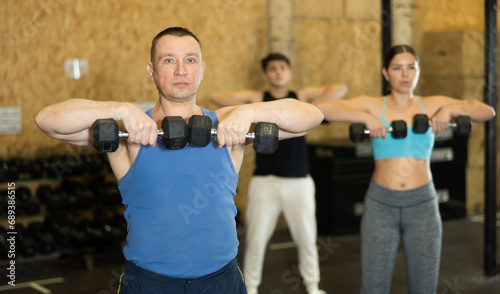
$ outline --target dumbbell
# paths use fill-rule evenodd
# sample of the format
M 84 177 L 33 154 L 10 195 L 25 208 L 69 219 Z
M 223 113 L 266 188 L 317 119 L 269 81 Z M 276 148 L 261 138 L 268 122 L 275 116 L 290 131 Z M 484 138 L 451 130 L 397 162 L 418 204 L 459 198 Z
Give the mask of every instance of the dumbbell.
M 36 222 L 31 222 L 26 230 L 26 233 L 34 238 L 37 245 L 37 253 L 48 253 L 56 249 L 56 242 L 53 235 L 45 230 L 44 225 L 38 221 L 34 221 Z
M 350 125 L 349 130 L 349 134 L 351 142 L 361 142 L 365 140 L 366 136 L 370 134 L 370 130 L 366 129 L 366 125 L 361 123 L 355 123 Z M 401 120 L 396 120 L 391 123 L 391 127 L 387 128 L 387 132 L 391 132 L 394 139 L 405 138 L 407 135 L 407 125 L 405 121 Z
M 277 125 L 273 123 L 261 122 L 255 126 L 255 133 L 250 133 L 246 134 L 246 139 L 253 142 L 253 148 L 257 153 L 268 154 L 274 153 L 277 150 L 279 141 L 279 129 Z M 206 147 L 210 142 L 212 136 L 217 136 L 217 130 L 212 127 L 212 121 L 209 116 L 193 115 L 188 122 L 188 142 L 192 145 Z
M 454 122 L 450 122 L 449 125 L 452 129 L 453 127 L 456 134 L 462 136 L 466 136 L 470 134 L 472 125 L 471 118 L 468 116 L 457 116 L 454 120 Z M 413 121 L 413 131 L 416 133 L 425 133 L 431 125 L 431 122 L 426 114 L 415 114 Z
M 113 152 L 117 150 L 119 144 L 119 140 L 128 138 L 129 133 L 120 131 L 117 122 L 113 119 L 97 119 L 92 126 L 94 134 L 94 148 L 99 152 Z M 158 136 L 161 137 L 163 143 L 167 149 L 181 149 L 185 147 L 187 143 L 187 125 L 183 118 L 179 116 L 173 116 L 171 117 L 165 117 L 162 121 L 162 129 L 158 130 Z
M 39 200 L 36 198 L 32 197 L 32 194 L 30 189 L 24 186 L 21 186 L 16 189 L 16 205 L 19 205 L 15 208 L 19 207 L 19 214 L 26 214 L 31 215 L 35 214 L 39 212 L 41 208 L 41 204 Z

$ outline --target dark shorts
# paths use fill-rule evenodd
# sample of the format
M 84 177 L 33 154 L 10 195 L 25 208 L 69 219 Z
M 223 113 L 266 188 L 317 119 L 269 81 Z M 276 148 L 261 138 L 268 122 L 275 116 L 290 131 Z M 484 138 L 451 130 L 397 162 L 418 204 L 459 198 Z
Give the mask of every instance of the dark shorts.
M 211 274 L 202 277 L 190 279 L 174 278 L 166 276 L 149 271 L 137 266 L 132 262 L 128 262 L 120 278 L 120 284 L 118 290 L 118 294 L 209 294 L 247 294 L 246 290 L 243 275 L 235 258 L 225 266 L 219 270 Z

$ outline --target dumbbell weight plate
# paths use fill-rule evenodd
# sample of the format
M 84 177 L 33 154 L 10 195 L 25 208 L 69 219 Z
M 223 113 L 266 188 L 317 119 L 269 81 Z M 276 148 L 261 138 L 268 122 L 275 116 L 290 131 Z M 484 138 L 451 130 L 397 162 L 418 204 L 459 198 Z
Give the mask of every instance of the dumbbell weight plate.
M 94 142 L 93 143 L 95 149 L 99 152 L 112 152 L 116 151 L 119 145 L 119 129 L 118 125 L 116 121 L 112 119 L 97 119 L 92 126 Z
M 212 120 L 207 116 L 198 115 L 194 115 L 189 118 L 188 124 L 188 140 L 190 145 L 197 146 L 205 147 L 210 143 L 211 139 Z
M 454 124 L 456 129 L 455 130 L 456 134 L 462 136 L 466 136 L 470 134 L 472 125 L 471 118 L 468 116 L 458 116 L 455 118 L 455 122 Z
M 182 117 L 178 116 L 173 116 L 171 117 L 165 117 L 162 121 L 162 127 L 163 133 L 162 138 L 162 142 L 166 147 L 166 148 L 171 150 L 182 149 L 187 145 L 188 131 L 188 127 L 186 123 Z
M 352 142 L 361 142 L 365 140 L 366 136 L 371 133 L 366 129 L 366 125 L 361 123 L 354 123 L 349 126 L 349 137 Z M 397 120 L 392 122 L 390 127 L 386 130 L 392 134 L 393 138 L 405 138 L 407 135 L 407 126 L 405 121 L 401 120 Z
M 407 125 L 405 121 L 401 120 L 396 120 L 391 123 L 391 126 L 389 130 L 392 134 L 393 138 L 399 139 L 400 138 L 405 138 L 407 135 Z
M 413 124 L 412 129 L 414 133 L 426 133 L 430 125 L 428 116 L 424 114 L 416 114 L 413 119 Z
M 361 123 L 354 123 L 349 126 L 349 136 L 351 141 L 354 142 L 362 142 L 365 140 L 366 136 L 366 125 Z
M 258 153 L 269 154 L 273 153 L 277 150 L 279 141 L 279 129 L 276 124 L 261 122 L 256 125 L 255 133 L 250 133 L 246 135 L 246 139 L 253 141 L 254 150 Z M 207 116 L 193 115 L 189 120 L 188 132 L 189 134 L 189 144 L 196 146 L 207 146 L 210 142 L 211 136 L 217 134 L 216 130 L 212 128 L 212 120 Z
M 273 123 L 258 123 L 255 128 L 254 148 L 255 152 L 265 154 L 272 154 L 277 150 L 279 142 L 279 129 L 277 125 Z
M 471 120 L 469 116 L 457 116 L 454 122 L 449 123 L 450 127 L 454 128 L 455 133 L 460 136 L 467 136 L 471 131 L 472 124 Z M 427 115 L 423 114 L 418 114 L 414 116 L 413 123 L 413 131 L 416 133 L 425 133 L 428 129 L 431 124 Z

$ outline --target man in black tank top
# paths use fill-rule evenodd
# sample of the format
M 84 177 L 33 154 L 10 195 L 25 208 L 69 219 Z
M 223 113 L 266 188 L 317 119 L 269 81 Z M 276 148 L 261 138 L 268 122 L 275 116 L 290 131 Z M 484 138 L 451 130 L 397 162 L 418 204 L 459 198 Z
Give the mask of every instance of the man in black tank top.
M 302 178 L 307 176 L 309 172 L 307 158 L 307 149 L 305 137 L 303 136 L 280 141 L 278 150 L 272 154 L 266 154 L 256 153 L 256 170 L 254 171 L 254 175 L 264 176 L 270 174 L 283 177 L 296 178 Z M 273 101 L 277 100 L 271 96 L 270 92 L 264 92 L 264 101 Z M 286 97 L 298 99 L 296 93 L 290 91 Z
M 318 254 L 316 245 L 317 233 L 315 213 L 315 185 L 309 174 L 306 142 L 304 137 L 297 137 L 291 139 L 281 140 L 277 151 L 272 154 L 256 154 L 256 168 L 248 190 L 248 204 L 246 214 L 246 239 L 243 269 L 248 294 L 256 294 L 261 281 L 263 263 L 267 244 L 273 233 L 280 213 L 283 212 L 292 236 L 298 248 L 298 267 L 308 294 L 318 294 L 327 293 L 319 289 L 320 276 Z M 280 53 L 272 53 L 262 60 L 263 77 L 269 87 L 269 91 L 264 92 L 251 90 L 215 92 L 210 96 L 211 101 L 221 106 L 227 106 L 251 103 L 259 103 L 288 98 L 296 99 L 314 104 L 328 100 L 341 98 L 347 93 L 347 86 L 339 84 L 332 84 L 323 86 L 302 88 L 296 92 L 288 90 L 292 75 L 289 59 Z

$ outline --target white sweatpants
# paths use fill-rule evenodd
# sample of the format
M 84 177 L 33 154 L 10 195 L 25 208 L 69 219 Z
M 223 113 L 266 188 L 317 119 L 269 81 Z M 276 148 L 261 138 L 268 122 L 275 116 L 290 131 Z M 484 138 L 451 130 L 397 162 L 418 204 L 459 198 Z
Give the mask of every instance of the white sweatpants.
M 246 238 L 243 270 L 248 293 L 256 293 L 257 289 L 261 282 L 262 271 L 267 244 L 275 229 L 279 214 L 283 212 L 293 239 L 298 247 L 298 265 L 299 271 L 303 278 L 303 282 L 308 292 L 318 289 L 320 277 L 317 245 L 316 247 L 317 233 L 317 227 L 315 215 L 315 189 L 314 182 L 311 177 L 299 178 L 287 178 L 270 175 L 268 176 L 254 176 L 249 184 L 248 203 L 246 217 Z

